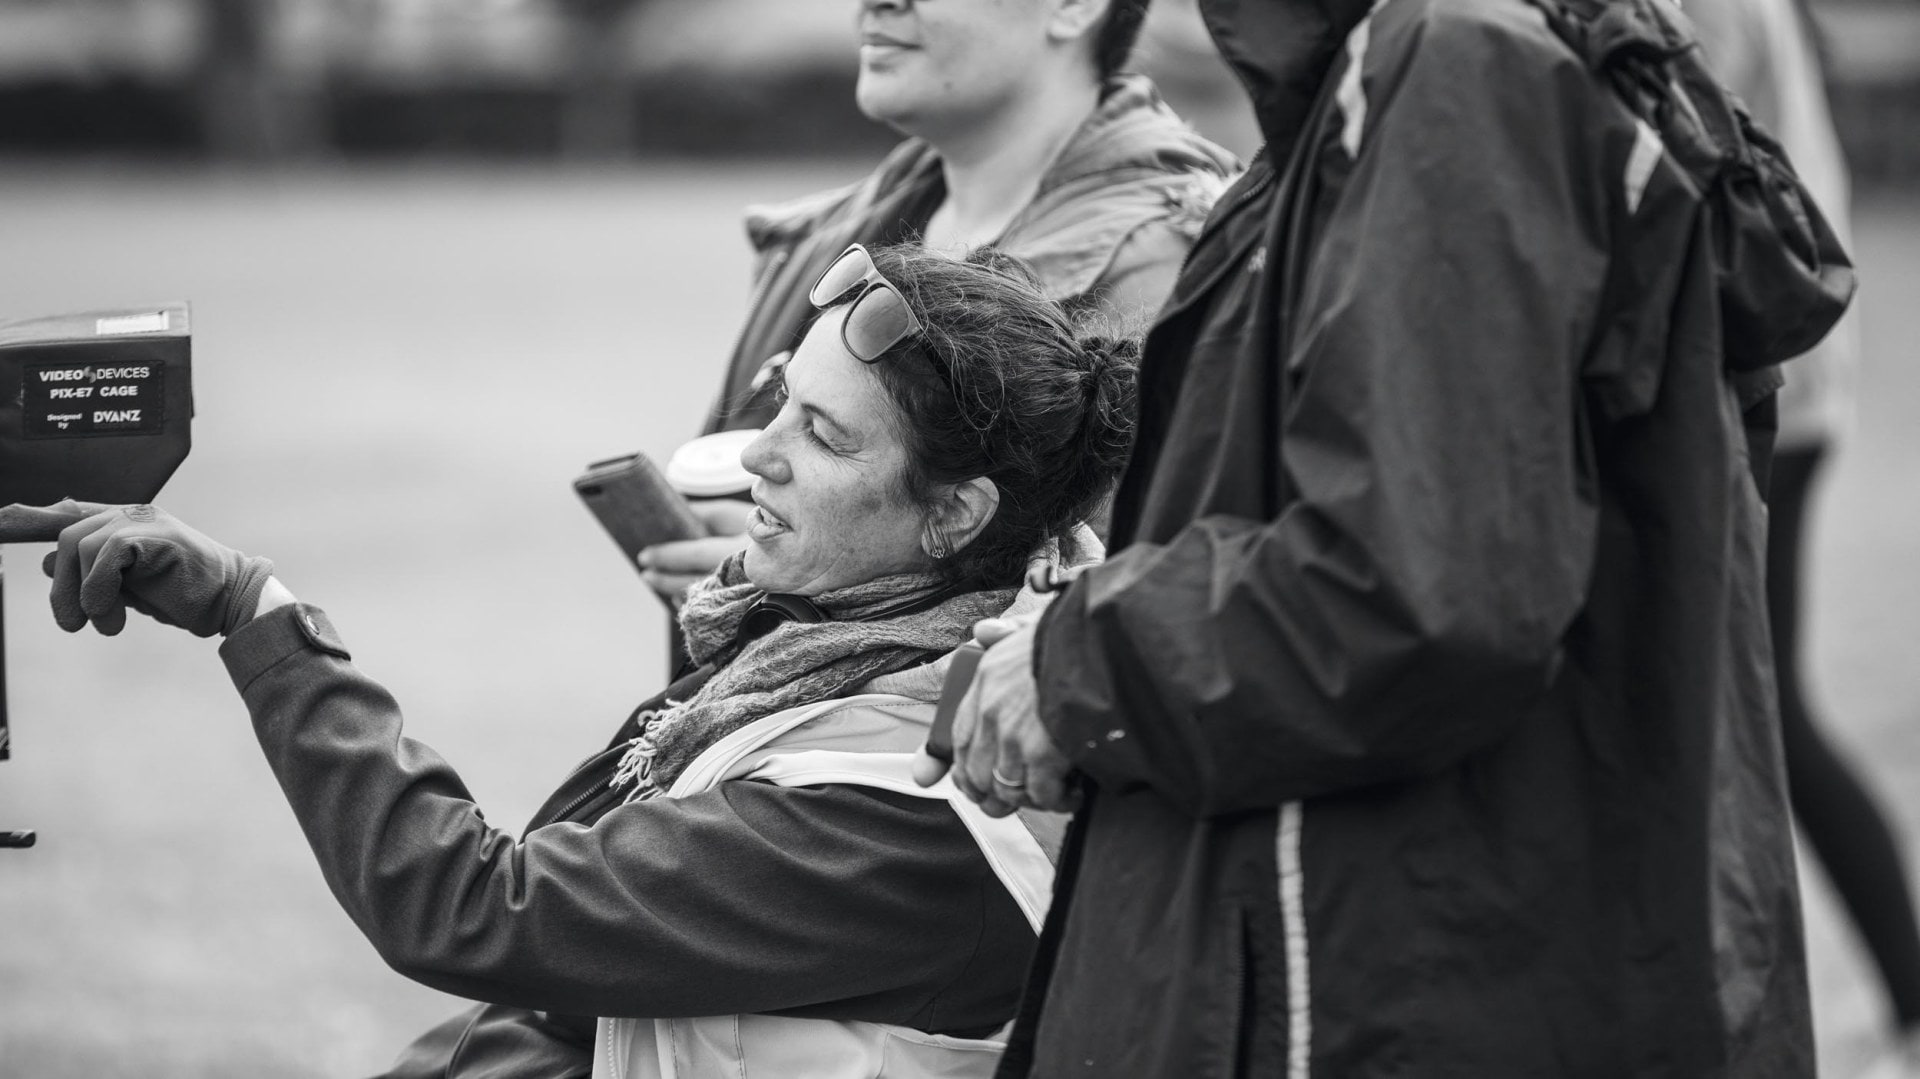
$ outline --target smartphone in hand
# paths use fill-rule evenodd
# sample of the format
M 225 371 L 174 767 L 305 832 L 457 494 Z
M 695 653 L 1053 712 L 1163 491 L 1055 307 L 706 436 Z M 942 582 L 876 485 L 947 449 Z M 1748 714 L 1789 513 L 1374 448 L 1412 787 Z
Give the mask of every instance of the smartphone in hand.
M 578 495 L 620 549 L 638 573 L 636 558 L 641 550 L 662 542 L 706 536 L 707 530 L 688 503 L 645 454 L 635 453 L 590 464 L 585 473 L 572 482 Z
M 934 718 L 924 749 L 929 756 L 949 764 L 953 763 L 952 729 L 955 716 L 960 702 L 970 688 L 976 671 L 986 648 L 977 641 L 970 640 L 956 651 L 951 658 Z

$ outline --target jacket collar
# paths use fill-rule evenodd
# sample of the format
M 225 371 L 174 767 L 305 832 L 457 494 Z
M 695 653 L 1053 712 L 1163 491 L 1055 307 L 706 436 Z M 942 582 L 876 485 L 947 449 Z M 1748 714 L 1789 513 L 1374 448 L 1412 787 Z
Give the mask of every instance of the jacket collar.
M 1219 52 L 1248 93 L 1258 125 L 1276 161 L 1284 161 L 1297 138 L 1343 42 L 1373 6 L 1373 0 L 1200 0 L 1201 16 Z
M 1099 105 L 1068 142 L 1042 181 L 1038 194 L 1043 197 L 1052 190 L 1103 173 L 1135 168 L 1167 172 L 1206 172 L 1225 177 L 1239 166 L 1229 153 L 1198 135 L 1166 105 L 1151 80 L 1141 75 L 1119 75 L 1108 80 Z

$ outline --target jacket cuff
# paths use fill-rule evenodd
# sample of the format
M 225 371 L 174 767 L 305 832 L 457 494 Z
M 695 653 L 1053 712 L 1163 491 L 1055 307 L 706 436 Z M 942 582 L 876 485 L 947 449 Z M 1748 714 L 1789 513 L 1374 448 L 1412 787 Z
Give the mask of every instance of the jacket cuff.
M 298 602 L 284 605 L 252 619 L 229 635 L 218 650 L 237 689 L 243 692 L 259 676 L 289 657 L 312 649 L 346 661 L 352 659 L 324 611 L 317 607 Z
M 1034 678 L 1040 719 L 1060 751 L 1076 765 L 1081 763 L 1089 752 L 1098 748 L 1098 740 L 1068 721 L 1058 707 L 1052 707 L 1050 688 L 1045 676 L 1048 646 L 1052 628 L 1073 602 L 1072 590 L 1080 584 L 1077 580 L 1069 584 L 1044 607 L 1036 627 L 1032 656 L 1032 674 Z

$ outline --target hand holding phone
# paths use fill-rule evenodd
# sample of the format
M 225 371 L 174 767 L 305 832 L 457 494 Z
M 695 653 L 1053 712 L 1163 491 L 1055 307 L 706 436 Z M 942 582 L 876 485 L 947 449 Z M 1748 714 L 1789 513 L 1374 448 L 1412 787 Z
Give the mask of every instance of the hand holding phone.
M 976 640 L 970 640 L 953 653 L 943 685 L 935 716 L 924 747 L 925 754 L 950 765 L 953 761 L 952 726 L 960 703 L 971 686 L 974 675 L 985 652 L 985 646 Z
M 757 507 L 750 501 L 731 499 L 700 499 L 690 503 L 709 534 L 696 538 L 663 542 L 643 550 L 639 562 L 643 578 L 654 591 L 664 597 L 676 598 L 698 581 L 710 575 L 730 557 L 747 547 L 746 522 Z
M 639 551 L 659 543 L 705 536 L 708 531 L 687 501 L 644 454 L 636 453 L 593 463 L 573 484 L 576 492 L 636 570 Z
M 690 586 L 711 574 L 730 557 L 746 547 L 746 521 L 755 508 L 746 498 L 754 477 L 744 466 L 743 453 L 760 433 L 757 429 L 727 430 L 695 438 L 677 448 L 657 476 L 647 482 L 664 479 L 666 488 L 690 501 L 683 502 L 697 524 L 690 534 L 659 537 L 638 535 L 627 525 L 609 524 L 608 529 L 639 571 L 645 583 L 671 606 L 676 606 Z M 601 463 L 613 466 L 627 459 Z

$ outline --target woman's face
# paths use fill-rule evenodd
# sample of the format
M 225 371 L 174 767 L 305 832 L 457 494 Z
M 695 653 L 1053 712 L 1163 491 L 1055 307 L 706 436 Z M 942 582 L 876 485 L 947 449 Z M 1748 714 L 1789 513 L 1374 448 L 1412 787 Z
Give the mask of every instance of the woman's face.
M 784 369 L 786 398 L 775 420 L 743 451 L 742 463 L 756 478 L 751 495 L 758 508 L 749 519 L 745 573 L 753 584 L 767 591 L 811 596 L 889 574 L 924 569 L 929 562 L 921 546 L 924 515 L 904 494 L 907 452 L 897 430 L 897 409 L 872 369 L 846 350 L 838 333 L 848 307 L 822 312 Z
M 1043 63 L 1049 62 L 1048 22 L 1053 4 L 1047 0 L 863 0 L 858 21 L 861 43 L 856 100 L 865 115 L 910 133 L 935 137 L 991 116 L 1022 93 L 1024 84 Z

